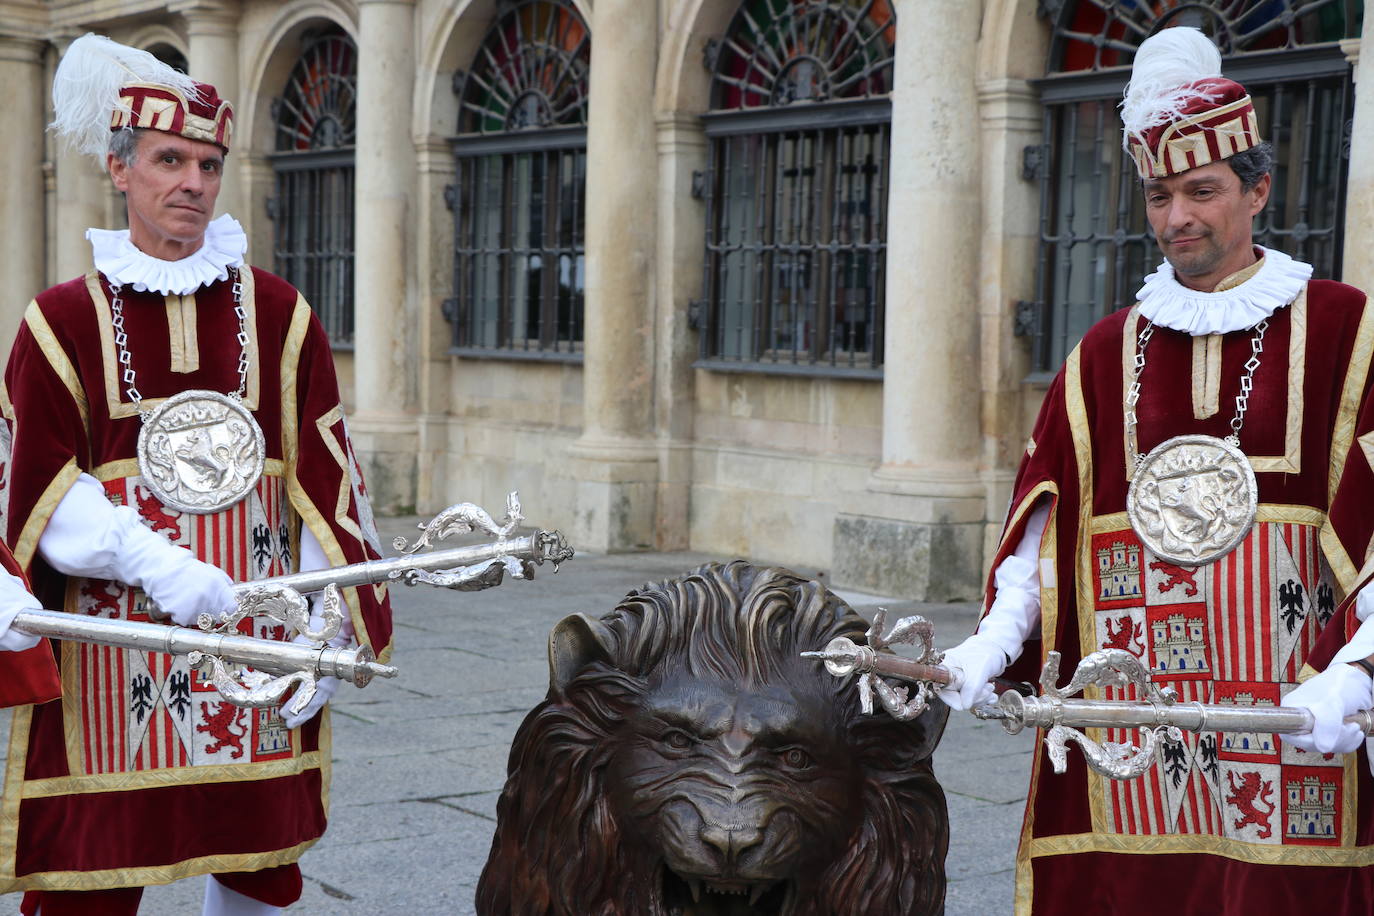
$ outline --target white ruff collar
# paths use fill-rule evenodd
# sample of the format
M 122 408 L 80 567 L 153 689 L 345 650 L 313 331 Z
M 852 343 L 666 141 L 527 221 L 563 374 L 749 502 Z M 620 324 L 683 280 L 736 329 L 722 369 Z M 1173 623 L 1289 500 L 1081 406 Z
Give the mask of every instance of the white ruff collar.
M 1261 248 L 1264 262 L 1253 276 L 1234 287 L 1218 292 L 1200 292 L 1185 287 L 1176 280 L 1172 266 L 1165 260 L 1154 273 L 1146 277 L 1137 297 L 1140 303 L 1140 314 L 1155 324 L 1197 336 L 1235 331 L 1253 327 L 1296 298 L 1312 275 L 1313 266 L 1296 260 L 1281 251 Z
M 88 229 L 85 236 L 92 244 L 95 267 L 113 284 L 130 286 L 138 292 L 151 291 L 163 294 L 185 295 L 199 288 L 229 278 L 229 268 L 242 266 L 247 246 L 246 236 L 240 224 L 230 215 L 224 214 L 208 223 L 201 247 L 189 256 L 173 262 L 155 258 L 136 248 L 130 240 L 129 230 Z

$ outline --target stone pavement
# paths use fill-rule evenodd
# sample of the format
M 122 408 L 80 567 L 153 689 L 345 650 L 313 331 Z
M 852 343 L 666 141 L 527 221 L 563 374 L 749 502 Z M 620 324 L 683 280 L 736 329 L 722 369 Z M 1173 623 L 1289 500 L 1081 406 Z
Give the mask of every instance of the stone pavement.
M 629 590 L 645 582 L 674 576 L 715 557 L 686 553 L 579 555 L 554 576 L 545 568 L 533 582 L 514 581 L 484 593 L 458 593 L 426 588 L 394 590 L 398 677 L 360 690 L 344 685 L 333 702 L 334 769 L 329 832 L 302 860 L 305 891 L 293 914 L 460 916 L 472 913 L 475 886 L 488 852 L 510 740 L 527 711 L 543 698 L 547 687 L 546 638 L 556 621 L 570 612 L 605 613 Z M 1033 744 L 1031 735 L 1008 736 L 998 727 L 955 712 L 935 756 L 936 771 L 946 791 L 951 819 L 947 916 L 998 916 L 1011 913 L 1014 856 Z M 973 605 L 917 605 L 844 591 L 840 593 L 867 617 L 881 604 L 895 614 L 921 613 L 934 621 L 939 644 L 948 648 L 972 628 Z M 141 913 L 147 916 L 196 916 L 199 912 L 203 878 L 147 889 Z M 19 895 L 0 895 L 0 916 L 16 912 Z M 381 521 L 388 534 L 413 530 L 404 518 Z

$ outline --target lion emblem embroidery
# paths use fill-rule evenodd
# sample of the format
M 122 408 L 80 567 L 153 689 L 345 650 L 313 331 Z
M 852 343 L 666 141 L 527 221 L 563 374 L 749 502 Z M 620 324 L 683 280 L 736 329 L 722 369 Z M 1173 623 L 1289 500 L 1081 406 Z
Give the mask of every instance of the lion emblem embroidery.
M 1261 786 L 1261 775 L 1257 772 L 1246 772 L 1241 774 L 1241 780 L 1238 785 L 1235 772 L 1227 772 L 1231 793 L 1226 798 L 1227 804 L 1234 805 L 1243 815 L 1233 823 L 1238 830 L 1252 823 L 1258 828 L 1258 838 L 1267 840 L 1272 834 L 1270 820 L 1276 806 L 1268 799 L 1272 792 L 1272 781 L 1264 781 Z M 1260 804 L 1267 805 L 1268 811 L 1259 809 Z
M 234 727 L 239 725 L 239 718 L 243 710 L 226 702 L 218 702 L 214 713 L 209 713 L 209 703 L 201 702 L 201 711 L 204 721 L 196 725 L 197 732 L 207 732 L 215 741 L 206 748 L 206 752 L 212 754 L 232 745 L 231 757 L 235 759 L 241 758 L 244 752 L 242 740 L 247 733 L 247 728 L 240 726 L 236 732 Z
M 939 703 L 911 723 L 860 713 L 855 679 L 838 680 L 798 653 L 823 647 L 835 636 L 861 638 L 868 625 L 825 587 L 780 568 L 715 564 L 633 591 L 606 617 L 570 616 L 550 634 L 550 690 L 520 726 L 512 747 L 492 848 L 477 889 L 477 912 L 483 916 L 854 916 L 869 914 L 929 916 L 943 912 L 948 824 L 945 798 L 929 763 L 949 712 Z

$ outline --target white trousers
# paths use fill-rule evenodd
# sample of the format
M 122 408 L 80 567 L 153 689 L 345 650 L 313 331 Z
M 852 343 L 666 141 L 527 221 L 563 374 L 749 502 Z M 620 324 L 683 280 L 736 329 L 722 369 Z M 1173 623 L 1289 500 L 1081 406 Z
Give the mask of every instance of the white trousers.
M 206 886 L 202 916 L 276 916 L 282 912 L 281 908 L 255 900 L 226 887 L 215 879 L 213 875 L 206 875 Z
M 283 912 L 281 908 L 255 900 L 226 887 L 217 881 L 213 875 L 206 875 L 206 884 L 202 916 L 277 916 Z M 37 916 L 42 916 L 41 907 L 37 912 Z

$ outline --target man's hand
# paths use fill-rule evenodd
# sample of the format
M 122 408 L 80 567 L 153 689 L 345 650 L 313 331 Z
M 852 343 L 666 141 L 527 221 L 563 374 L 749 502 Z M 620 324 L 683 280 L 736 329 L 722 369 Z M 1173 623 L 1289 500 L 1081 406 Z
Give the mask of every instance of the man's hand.
M 1345 716 L 1374 706 L 1374 683 L 1366 672 L 1359 668 L 1343 662 L 1335 662 L 1324 671 L 1314 676 L 1283 698 L 1283 706 L 1304 708 L 1312 713 L 1315 723 L 1311 732 L 1304 735 L 1281 735 L 1284 741 L 1294 746 L 1321 753 L 1346 753 L 1354 750 L 1366 739 L 1364 734 L 1357 726 L 1343 722 Z
M 1001 674 L 1008 663 L 1007 655 L 993 640 L 983 633 L 975 633 L 959 645 L 945 652 L 942 664 L 946 667 L 961 673 L 962 681 L 959 688 L 947 687 L 937 690 L 938 695 L 951 709 L 967 710 L 993 701 L 994 692 L 989 680 Z
M 220 569 L 196 559 L 189 550 L 175 546 L 144 528 L 148 538 L 139 537 L 139 546 L 122 559 L 137 564 L 141 587 L 153 602 L 177 624 L 186 627 L 195 627 L 198 614 L 207 613 L 214 617 L 238 608 L 230 577 Z
M 296 728 L 313 718 L 333 697 L 342 681 L 335 677 L 323 677 L 318 680 L 315 694 L 302 711 L 293 715 L 283 712 L 283 721 L 289 728 Z M 341 648 L 352 644 L 354 632 L 347 605 L 343 604 L 341 608 L 344 616 L 339 633 L 327 643 L 330 647 Z M 311 599 L 312 613 L 308 625 L 310 630 L 318 632 L 324 628 L 323 604 L 324 598 L 322 594 L 317 594 Z M 301 635 L 298 635 L 291 640 L 295 644 L 316 645 Z

